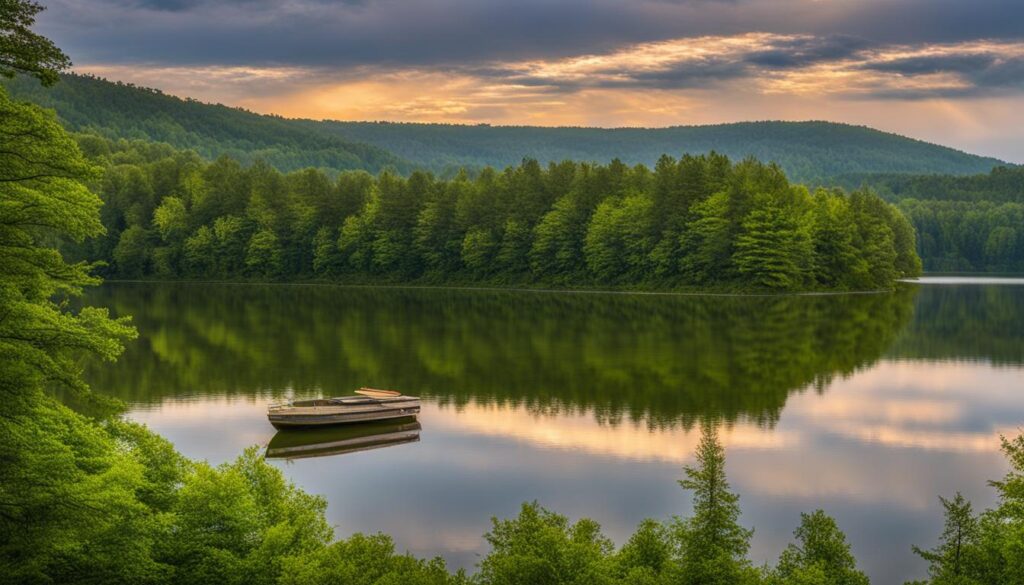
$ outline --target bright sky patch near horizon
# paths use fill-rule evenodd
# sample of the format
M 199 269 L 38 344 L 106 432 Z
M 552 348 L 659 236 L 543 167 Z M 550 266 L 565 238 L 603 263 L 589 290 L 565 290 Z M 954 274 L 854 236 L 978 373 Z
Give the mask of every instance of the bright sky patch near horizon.
M 1024 164 L 1024 2 L 1013 0 L 422 0 L 90 0 L 46 0 L 39 28 L 70 55 L 77 71 L 157 88 L 173 94 L 291 117 L 522 125 L 663 126 L 759 120 L 827 120 L 864 125 Z

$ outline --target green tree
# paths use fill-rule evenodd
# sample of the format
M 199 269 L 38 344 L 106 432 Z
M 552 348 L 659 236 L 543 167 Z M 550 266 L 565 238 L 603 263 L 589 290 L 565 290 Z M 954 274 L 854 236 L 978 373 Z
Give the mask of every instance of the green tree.
M 895 247 L 895 237 L 893 229 L 889 222 L 889 211 L 886 203 L 871 192 L 858 191 L 851 194 L 850 200 L 857 232 L 855 236 L 854 244 L 860 251 L 861 256 L 865 261 L 866 273 L 854 275 L 857 288 L 866 289 L 872 288 L 877 289 L 890 288 L 898 275 L 896 267 L 897 253 Z
M 206 226 L 201 226 L 194 234 L 187 238 L 184 244 L 184 260 L 186 271 L 190 276 L 201 277 L 213 276 L 216 265 L 216 256 L 217 240 L 215 236 L 215 231 Z
M 756 572 L 746 558 L 753 531 L 738 524 L 740 513 L 739 496 L 731 491 L 725 472 L 725 454 L 714 427 L 706 423 L 702 428 L 702 437 L 696 452 L 697 465 L 684 467 L 685 479 L 678 481 L 682 487 L 693 492 L 693 515 L 687 518 L 675 518 L 672 527 L 673 537 L 677 545 L 677 583 L 702 585 L 747 583 L 756 580 Z
M 813 278 L 818 285 L 828 288 L 850 288 L 853 275 L 862 274 L 867 271 L 866 261 L 859 255 L 854 243 L 856 226 L 849 203 L 845 195 L 820 189 L 813 195 L 813 225 L 811 235 L 813 246 Z
M 336 231 L 326 226 L 322 226 L 317 232 L 313 242 L 313 269 L 316 274 L 322 276 L 332 276 L 337 272 L 341 265 L 341 258 L 337 244 L 337 236 Z
M 530 236 L 530 231 L 524 223 L 514 219 L 508 219 L 505 224 L 501 239 L 500 247 L 495 258 L 499 268 L 507 275 L 517 277 L 528 271 L 528 256 L 531 245 Z
M 542 278 L 553 278 L 557 280 L 568 280 L 581 271 L 584 265 L 582 247 L 586 226 L 586 218 L 580 194 L 574 191 L 558 200 L 550 211 L 544 215 L 534 230 L 533 244 L 529 253 L 531 269 Z
M 408 554 L 402 555 L 396 554 L 394 545 L 390 537 L 381 534 L 369 535 L 356 534 L 347 539 L 338 541 L 312 554 L 285 559 L 278 584 L 285 585 L 332 585 L 343 583 L 350 585 L 447 585 L 464 585 L 469 583 L 462 573 L 451 575 L 446 568 L 443 559 L 437 558 L 427 561 L 417 559 Z
M 461 258 L 464 265 L 474 274 L 481 276 L 487 275 L 492 269 L 491 262 L 497 245 L 491 231 L 482 229 L 473 229 L 466 234 L 463 240 L 461 250 Z
M 322 498 L 306 494 L 285 481 L 280 471 L 266 463 L 257 447 L 251 447 L 233 463 L 214 468 L 199 463 L 186 475 L 172 506 L 169 531 L 172 535 L 159 552 L 175 570 L 174 581 L 182 583 L 275 584 L 288 561 L 322 549 L 331 541 L 332 531 L 324 518 L 326 503 Z
M 796 210 L 783 207 L 782 203 L 769 198 L 759 204 L 742 222 L 742 230 L 736 241 L 733 263 L 746 282 L 770 289 L 794 290 L 805 286 L 812 262 L 812 247 L 808 217 Z
M 458 186 L 451 189 L 443 188 L 427 203 L 419 215 L 414 232 L 414 241 L 417 254 L 425 260 L 427 269 L 439 274 L 450 273 L 458 271 L 462 240 L 462 235 L 458 229 L 455 216 Z
M 267 228 L 255 233 L 250 240 L 245 259 L 246 267 L 249 273 L 257 276 L 273 278 L 281 274 L 282 267 L 281 246 L 275 233 Z
M 979 523 L 972 510 L 971 503 L 958 492 L 952 500 L 940 497 L 945 515 L 944 527 L 937 546 L 930 550 L 924 550 L 913 546 L 913 552 L 930 563 L 928 570 L 932 585 L 980 585 L 981 581 L 975 579 L 971 576 L 977 569 L 979 551 L 980 529 Z
M 240 217 L 228 215 L 217 218 L 213 225 L 213 247 L 212 256 L 215 260 L 215 264 L 218 275 L 229 277 L 236 276 L 242 273 L 252 227 L 251 223 Z
M 363 272 L 369 271 L 373 257 L 373 246 L 374 228 L 379 208 L 379 201 L 373 193 L 360 214 L 351 216 L 346 219 L 340 231 L 338 243 L 338 247 L 343 263 L 354 271 Z
M 602 535 L 598 524 L 588 518 L 571 525 L 567 518 L 544 509 L 536 503 L 523 504 L 517 519 L 501 521 L 493 517 L 491 530 L 484 536 L 492 549 L 480 563 L 479 580 L 490 585 L 516 585 L 526 583 L 542 585 L 598 584 L 608 582 L 610 567 L 607 559 L 613 549 L 612 542 Z
M 176 243 L 183 239 L 187 231 L 187 212 L 184 201 L 177 197 L 168 197 L 163 199 L 154 212 L 153 223 L 161 237 L 166 243 Z
M 650 518 L 642 522 L 616 555 L 615 560 L 617 577 L 625 583 L 657 583 L 663 581 L 674 572 L 672 541 L 671 535 L 665 525 Z
M 53 244 L 61 237 L 77 241 L 104 233 L 98 211 L 102 201 L 81 183 L 93 177 L 95 169 L 84 160 L 74 140 L 60 126 L 53 113 L 28 104 L 12 102 L 0 88 L 0 232 L 0 385 L 5 410 L 0 418 L 0 540 L 0 583 L 61 582 L 86 573 L 111 583 L 145 579 L 155 567 L 145 560 L 145 549 L 151 542 L 151 517 L 141 513 L 134 496 L 136 482 L 144 470 L 103 438 L 102 432 L 43 392 L 44 387 L 60 387 L 80 397 L 88 397 L 88 387 L 79 375 L 83 358 L 114 359 L 134 332 L 126 319 L 111 320 L 106 310 L 87 307 L 72 311 L 69 299 L 96 282 L 87 263 L 68 264 Z M 20 41 L 3 38 L 3 59 L 32 70 L 27 57 L 8 55 L 7 43 Z M 3 11 L 15 10 L 26 3 L 2 4 Z
M 1001 438 L 1003 452 L 1008 460 L 1009 470 L 1002 480 L 989 482 L 997 490 L 998 500 L 995 507 L 985 511 L 981 516 L 980 529 L 980 568 L 974 572 L 978 581 L 990 585 L 1018 585 L 1024 572 L 1024 433 L 1013 439 Z
M 732 240 L 730 224 L 727 216 L 729 205 L 727 193 L 720 192 L 693 207 L 693 220 L 688 223 L 680 239 L 680 269 L 687 282 L 694 284 L 705 284 L 724 281 L 728 279 L 732 270 L 731 260 L 732 248 Z
M 651 231 L 653 200 L 642 194 L 635 194 L 622 199 L 609 199 L 600 204 L 591 219 L 585 239 L 584 251 L 589 271 L 603 282 L 615 282 L 624 277 L 632 283 L 642 280 L 648 275 L 648 261 L 652 246 Z
M 31 29 L 35 22 L 36 15 L 46 9 L 38 3 L 30 0 L 3 0 L 0 4 L 0 76 L 11 78 L 20 73 L 29 75 L 37 79 L 45 86 L 50 86 L 57 82 L 59 73 L 71 67 L 71 60 L 48 39 L 35 33 Z
M 801 523 L 794 533 L 798 543 L 789 545 L 782 553 L 771 582 L 781 584 L 793 584 L 816 583 L 831 585 L 868 585 L 869 581 L 866 575 L 856 568 L 856 562 L 844 535 L 839 529 L 834 519 L 820 510 L 809 514 L 801 513 Z
M 122 232 L 113 253 L 113 257 L 119 274 L 125 277 L 134 278 L 144 276 L 149 270 L 152 253 L 151 232 L 137 225 L 133 225 Z

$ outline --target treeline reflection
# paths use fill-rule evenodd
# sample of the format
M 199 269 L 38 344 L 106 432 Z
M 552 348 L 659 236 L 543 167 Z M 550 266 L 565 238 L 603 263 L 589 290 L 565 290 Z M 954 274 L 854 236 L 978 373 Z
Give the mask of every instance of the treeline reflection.
M 913 320 L 900 336 L 889 353 L 893 357 L 908 359 L 982 361 L 1000 365 L 1024 365 L 1024 285 L 964 285 L 921 285 L 915 304 L 915 314 Z
M 770 426 L 776 421 L 790 392 L 807 388 L 823 389 L 834 377 L 851 373 L 881 357 L 912 318 L 916 289 L 908 286 L 892 294 L 762 297 L 662 296 L 425 289 L 181 284 L 109 284 L 91 294 L 88 302 L 134 318 L 141 335 L 117 364 L 92 364 L 87 375 L 95 388 L 134 404 L 154 404 L 171 397 L 343 394 L 358 386 L 387 387 L 457 405 L 473 402 L 521 405 L 538 412 L 593 412 L 600 420 L 614 425 L 626 420 L 657 426 L 690 425 L 701 419 L 733 421 L 741 418 Z

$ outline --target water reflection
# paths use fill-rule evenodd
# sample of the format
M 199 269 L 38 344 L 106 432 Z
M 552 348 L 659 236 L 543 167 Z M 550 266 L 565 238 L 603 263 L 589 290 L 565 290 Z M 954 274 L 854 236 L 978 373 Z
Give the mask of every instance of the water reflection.
M 91 369 L 94 386 L 132 401 L 131 415 L 169 438 L 188 456 L 224 462 L 251 444 L 274 446 L 278 440 L 265 418 L 265 404 L 286 394 L 337 394 L 339 389 L 373 384 L 424 396 L 420 441 L 336 457 L 274 460 L 296 484 L 328 498 L 328 517 L 341 534 L 384 531 L 394 535 L 399 547 L 422 556 L 444 555 L 454 566 L 474 567 L 490 517 L 514 515 L 522 501 L 534 499 L 572 517 L 593 516 L 619 544 L 642 518 L 688 513 L 689 499 L 674 483 L 700 437 L 694 421 L 718 420 L 728 453 L 728 473 L 742 500 L 744 524 L 757 527 L 751 552 L 756 561 L 774 559 L 789 540 L 801 512 L 821 507 L 837 518 L 874 582 L 888 583 L 923 577 L 923 564 L 909 552 L 910 543 L 929 544 L 941 530 L 941 510 L 935 496 L 961 491 L 982 508 L 992 502 L 986 481 L 1005 472 L 996 437 L 1024 425 L 1024 287 L 962 286 L 910 287 L 894 295 L 764 298 L 644 297 L 285 287 L 120 285 L 105 287 L 92 301 L 136 316 L 142 337 L 120 364 Z
M 421 424 L 412 418 L 320 428 L 280 430 L 270 440 L 266 450 L 266 458 L 292 459 L 338 455 L 400 445 L 419 441 L 421 428 Z
M 915 317 L 890 350 L 889 354 L 905 358 L 937 360 L 972 360 L 1003 365 L 1019 365 L 1024 363 L 1024 286 L 990 285 L 972 285 L 973 279 L 960 278 L 955 285 L 922 285 L 916 304 Z M 1016 284 L 1024 284 L 1024 279 L 1013 279 Z
M 651 426 L 692 426 L 697 419 L 752 420 L 771 425 L 777 419 L 790 392 L 808 387 L 823 388 L 836 376 L 847 375 L 879 358 L 911 318 L 914 289 L 883 295 L 736 298 L 481 292 L 477 291 L 185 285 L 119 285 L 102 288 L 90 301 L 134 316 L 142 337 L 115 366 L 102 365 L 89 375 L 96 385 L 134 404 L 158 403 L 167 397 L 337 393 L 335 389 L 365 386 L 386 387 L 456 405 L 471 402 L 522 405 L 536 412 L 569 413 L 584 409 L 606 422 L 641 421 Z

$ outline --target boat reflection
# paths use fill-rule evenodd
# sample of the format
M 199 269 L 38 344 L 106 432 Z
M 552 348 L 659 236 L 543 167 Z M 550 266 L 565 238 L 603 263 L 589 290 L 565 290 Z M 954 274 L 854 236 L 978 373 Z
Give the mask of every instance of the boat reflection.
M 337 455 L 416 442 L 419 441 L 421 425 L 413 416 L 407 418 L 342 426 L 298 430 L 294 429 L 281 430 L 276 433 L 267 446 L 266 458 L 291 459 Z

